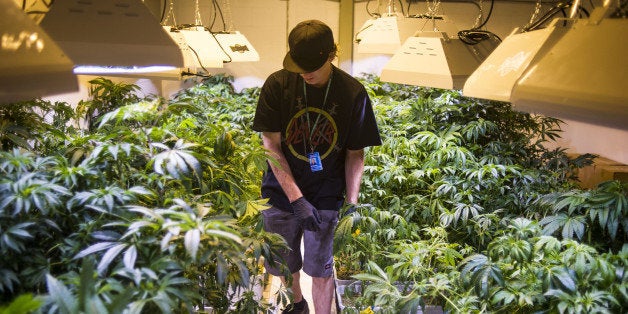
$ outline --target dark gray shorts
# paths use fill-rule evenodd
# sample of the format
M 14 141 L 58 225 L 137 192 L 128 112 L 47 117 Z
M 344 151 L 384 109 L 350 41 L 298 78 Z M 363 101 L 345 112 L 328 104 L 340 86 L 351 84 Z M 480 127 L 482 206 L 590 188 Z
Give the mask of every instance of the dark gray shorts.
M 320 225 L 321 230 L 317 232 L 303 230 L 294 214 L 290 212 L 281 210 L 275 207 L 272 207 L 262 211 L 264 223 L 264 228 L 267 232 L 271 232 L 279 234 L 286 240 L 291 250 L 282 252 L 282 256 L 286 263 L 291 273 L 298 272 L 302 267 L 306 274 L 312 277 L 329 277 L 333 275 L 333 240 L 334 234 L 338 221 L 338 211 L 334 210 L 320 210 L 318 211 L 322 221 Z M 279 269 L 272 267 L 266 261 L 265 266 L 267 271 L 271 274 L 277 276 L 283 276 Z M 304 249 L 303 256 L 301 253 L 301 239 L 303 238 Z

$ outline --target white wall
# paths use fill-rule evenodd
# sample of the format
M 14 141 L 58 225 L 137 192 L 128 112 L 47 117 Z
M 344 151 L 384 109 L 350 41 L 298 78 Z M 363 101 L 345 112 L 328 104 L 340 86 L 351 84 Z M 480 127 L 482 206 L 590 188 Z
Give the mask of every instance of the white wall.
M 283 58 L 287 50 L 286 38 L 290 29 L 299 22 L 306 19 L 318 19 L 329 24 L 337 39 L 339 26 L 339 0 L 219 0 L 223 5 L 223 13 L 227 19 L 227 27 L 239 31 L 245 35 L 260 55 L 261 62 L 225 64 L 224 69 L 213 69 L 211 74 L 226 73 L 234 76 L 236 90 L 247 87 L 260 86 L 269 74 L 281 68 Z M 628 165 L 628 132 L 571 121 L 567 121 L 562 138 L 558 144 L 573 153 L 593 153 Z M 497 1 L 486 28 L 504 39 L 515 27 L 521 27 L 527 24 L 534 10 L 534 1 Z M 479 13 L 477 6 L 467 2 L 442 2 L 440 13 L 449 17 L 459 29 L 467 29 L 473 26 Z M 352 74 L 357 76 L 363 73 L 381 73 L 381 68 L 391 56 L 358 54 L 356 44 L 353 45 L 353 55 Z M 140 80 L 138 83 L 146 94 L 154 93 L 168 97 L 185 86 L 181 81 L 170 81 Z M 175 0 L 175 17 L 178 24 L 194 23 L 194 0 Z M 367 1 L 354 1 L 354 31 L 359 29 L 369 17 L 366 10 Z M 72 103 L 86 97 L 86 82 L 91 77 L 82 77 L 81 81 L 82 87 L 79 93 L 60 95 L 54 98 Z M 199 1 L 202 23 L 208 27 L 212 14 L 211 1 Z M 159 15 L 163 0 L 145 0 L 153 12 Z M 425 2 L 412 4 L 410 14 L 426 13 Z M 484 13 L 488 12 L 490 1 L 483 1 Z M 347 47 L 339 47 L 341 53 L 349 53 Z M 214 30 L 221 30 L 221 23 L 214 26 Z M 372 1 L 370 9 L 374 11 L 376 1 Z M 547 4 L 541 13 L 548 9 Z M 128 83 L 134 80 L 124 79 Z

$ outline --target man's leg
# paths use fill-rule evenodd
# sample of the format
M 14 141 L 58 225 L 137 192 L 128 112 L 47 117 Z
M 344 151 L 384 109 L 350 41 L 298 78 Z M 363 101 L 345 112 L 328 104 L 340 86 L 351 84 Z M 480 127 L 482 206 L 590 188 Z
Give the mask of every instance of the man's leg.
M 292 281 L 291 286 L 293 299 L 293 303 L 297 303 L 303 300 L 303 296 L 300 284 L 300 272 L 296 272 L 292 274 Z M 286 286 L 286 282 L 285 277 L 281 276 L 280 278 L 282 283 Z
M 321 217 L 320 231 L 317 232 L 305 231 L 304 236 L 304 254 L 303 269 L 305 273 L 312 277 L 312 298 L 316 314 L 327 314 L 331 312 L 334 291 L 333 272 L 333 239 L 335 228 L 338 222 L 338 211 L 318 210 Z
M 301 243 L 303 231 L 298 221 L 295 217 L 293 213 L 281 210 L 275 207 L 270 208 L 262 211 L 264 222 L 264 229 L 268 232 L 276 233 L 282 236 L 287 242 L 289 249 L 280 253 L 285 262 L 288 269 L 292 274 L 292 280 L 291 285 L 293 304 L 297 303 L 303 300 L 302 291 L 300 285 L 300 270 L 302 266 L 301 248 Z M 286 285 L 286 281 L 285 277 L 287 273 L 273 266 L 267 261 L 265 261 L 266 270 L 271 274 L 279 277 L 284 285 Z M 286 313 L 293 313 L 290 310 L 291 306 L 290 304 Z M 299 310 L 294 313 L 300 313 Z
M 327 314 L 331 313 L 332 304 L 333 300 L 334 289 L 333 276 L 329 277 L 312 277 L 312 297 L 316 314 Z

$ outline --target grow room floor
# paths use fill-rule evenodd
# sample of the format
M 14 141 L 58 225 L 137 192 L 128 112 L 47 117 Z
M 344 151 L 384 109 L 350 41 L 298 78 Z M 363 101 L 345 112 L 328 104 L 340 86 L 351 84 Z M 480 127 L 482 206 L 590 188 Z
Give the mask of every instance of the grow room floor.
M 310 313 L 314 313 L 314 307 L 311 294 L 312 278 L 302 271 L 300 273 L 301 283 L 301 287 L 304 298 L 307 300 L 309 307 Z M 279 277 L 274 276 L 270 275 L 272 277 L 269 285 L 265 289 L 263 297 L 270 302 L 274 301 L 277 292 L 281 286 L 281 281 Z M 336 313 L 335 304 L 332 304 L 332 313 Z M 303 241 L 301 244 L 301 252 L 303 252 Z M 278 310 L 277 313 L 281 313 Z M 335 292 L 334 295 L 335 298 Z
M 312 281 L 311 277 L 306 274 L 301 270 L 301 282 L 302 292 L 304 296 L 308 303 L 310 309 L 310 313 L 315 313 L 314 310 L 313 303 L 311 295 L 311 285 Z M 264 298 L 272 302 L 278 290 L 281 286 L 281 282 L 279 278 L 271 275 L 272 277 L 271 281 L 265 292 Z M 332 308 L 332 313 L 336 313 L 335 309 Z M 277 313 L 281 313 L 278 310 Z

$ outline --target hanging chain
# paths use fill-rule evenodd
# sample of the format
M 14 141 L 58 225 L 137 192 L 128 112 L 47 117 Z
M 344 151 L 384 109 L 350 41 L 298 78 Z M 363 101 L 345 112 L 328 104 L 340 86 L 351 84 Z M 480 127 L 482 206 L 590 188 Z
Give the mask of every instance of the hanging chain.
M 433 0 L 430 5 L 430 0 L 426 0 L 426 5 L 428 13 L 429 16 L 433 17 L 437 15 L 437 13 L 440 9 L 441 0 Z
M 177 25 L 174 13 L 174 0 L 169 0 L 169 8 L 166 17 L 162 23 L 162 25 L 167 26 L 175 26 Z M 168 22 L 170 19 L 171 18 L 172 20 L 172 24 L 168 24 Z
M 227 22 L 227 27 L 226 31 L 228 32 L 232 32 L 234 29 L 233 25 L 233 21 L 231 11 L 230 1 L 228 0 L 223 0 L 224 10 L 223 8 L 223 13 Z
M 389 0 L 387 6 L 387 16 L 394 16 L 396 13 L 395 3 L 394 0 Z
M 438 31 L 437 27 L 436 26 L 436 20 L 435 18 L 440 9 L 441 0 L 433 0 L 430 4 L 430 0 L 426 0 L 426 4 L 427 14 L 426 14 L 432 21 L 432 25 L 433 31 Z M 426 20 L 426 22 L 421 29 L 423 29 L 423 28 L 427 22 Z
M 479 14 L 477 17 L 473 27 L 471 28 L 473 29 L 477 29 L 481 24 L 483 17 L 483 12 L 484 14 L 483 7 L 483 1 L 481 0 L 479 0 Z
M 541 1 L 542 0 L 537 0 L 534 11 L 530 18 L 529 22 L 523 27 L 524 30 L 528 29 L 533 23 L 537 17 L 540 12 L 542 6 Z
M 202 26 L 202 20 L 200 11 L 199 0 L 195 0 L 195 25 L 198 26 Z

